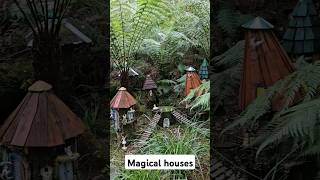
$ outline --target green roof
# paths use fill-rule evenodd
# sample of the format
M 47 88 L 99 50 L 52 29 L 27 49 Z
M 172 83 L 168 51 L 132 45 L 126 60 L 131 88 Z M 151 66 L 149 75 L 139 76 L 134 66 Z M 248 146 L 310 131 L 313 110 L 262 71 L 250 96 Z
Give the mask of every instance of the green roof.
M 312 1 L 313 0 L 299 0 L 293 11 L 291 15 L 294 16 L 300 17 L 311 16 L 316 16 L 317 14 L 316 8 L 315 7 Z
M 208 77 L 208 67 L 209 65 L 207 60 L 205 59 L 204 59 L 200 67 L 199 74 L 201 79 L 207 79 Z
M 288 53 L 295 54 L 307 54 L 311 53 L 320 52 L 320 22 L 312 0 L 299 0 L 296 6 L 291 14 L 291 18 L 288 25 L 287 30 L 283 37 L 283 45 L 285 49 Z
M 258 16 L 259 17 L 257 17 L 250 21 L 242 25 L 243 28 L 248 29 L 265 30 L 269 29 L 273 29 L 274 27 L 274 26 L 263 18 Z

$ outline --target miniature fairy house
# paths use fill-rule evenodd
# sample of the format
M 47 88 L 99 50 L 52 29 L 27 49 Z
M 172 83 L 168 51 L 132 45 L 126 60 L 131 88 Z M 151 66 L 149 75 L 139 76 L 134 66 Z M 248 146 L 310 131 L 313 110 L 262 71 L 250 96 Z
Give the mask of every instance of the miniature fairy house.
M 296 6 L 291 14 L 291 18 L 286 32 L 283 37 L 283 45 L 285 49 L 289 54 L 296 55 L 311 55 L 316 54 L 320 52 L 320 23 L 318 15 L 315 7 L 312 0 L 299 0 Z
M 293 72 L 294 68 L 288 56 L 281 46 L 278 40 L 272 30 L 274 25 L 272 25 L 261 17 L 258 17 L 241 26 L 246 30 L 245 37 L 245 49 L 243 66 L 241 83 L 240 92 L 240 109 L 244 110 L 258 95 L 263 93 L 265 89 L 273 85 L 277 81 Z M 275 110 L 277 105 L 278 107 L 280 102 L 277 102 L 281 99 L 278 100 L 272 104 Z
M 155 92 L 156 88 L 157 90 L 157 86 L 156 84 L 152 79 L 150 75 L 147 75 L 146 79 L 143 86 L 143 90 L 144 90 L 148 91 L 148 95 L 151 97 L 156 95 Z
M 201 81 L 199 76 L 194 68 L 190 66 L 186 69 L 186 73 L 185 90 L 185 96 L 187 96 L 190 92 L 191 90 L 196 88 L 201 85 L 202 82 Z
M 52 92 L 52 86 L 42 81 L 38 81 L 28 88 L 28 92 L 22 101 L 10 116 L 6 120 L 0 129 L 0 141 L 1 145 L 4 149 L 3 154 L 2 161 L 12 164 L 10 171 L 14 180 L 28 180 L 53 179 L 55 174 L 61 179 L 65 179 L 72 180 L 75 175 L 76 166 L 75 162 L 79 156 L 77 152 L 77 137 L 85 131 L 85 126 L 79 118 Z
M 201 79 L 207 79 L 209 78 L 208 67 L 208 63 L 206 59 L 204 59 L 200 67 L 199 74 Z
M 151 77 L 151 75 L 147 75 L 146 79 L 143 85 L 143 88 L 142 89 L 147 92 L 147 103 L 150 103 L 150 107 L 152 107 L 154 103 L 158 104 L 158 100 L 156 92 L 157 88 L 157 84 L 155 82 Z
M 125 125 L 133 123 L 135 119 L 134 115 L 135 113 L 135 109 L 134 111 L 133 106 L 137 103 L 134 97 L 128 92 L 126 88 L 122 87 L 118 90 L 118 91 L 116 95 L 114 96 L 110 102 L 111 113 L 112 119 L 114 122 L 114 126 L 117 131 L 117 132 L 121 132 L 123 128 L 123 125 Z

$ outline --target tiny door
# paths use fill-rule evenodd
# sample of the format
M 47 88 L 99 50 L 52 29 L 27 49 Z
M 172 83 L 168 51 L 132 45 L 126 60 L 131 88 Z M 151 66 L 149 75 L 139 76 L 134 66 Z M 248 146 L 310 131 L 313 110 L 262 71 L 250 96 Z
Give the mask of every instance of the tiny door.
M 73 166 L 71 161 L 69 162 L 65 162 L 60 164 L 58 169 L 59 173 L 59 180 L 71 180 L 75 179 L 73 177 Z
M 163 126 L 164 128 L 168 128 L 170 125 L 170 119 L 168 118 L 164 118 L 163 122 Z

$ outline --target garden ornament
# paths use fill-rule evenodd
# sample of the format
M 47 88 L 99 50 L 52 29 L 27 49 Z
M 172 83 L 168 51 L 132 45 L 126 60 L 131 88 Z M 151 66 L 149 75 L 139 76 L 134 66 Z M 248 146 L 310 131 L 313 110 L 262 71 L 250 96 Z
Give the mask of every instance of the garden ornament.
M 71 146 L 67 146 L 69 147 L 64 148 L 65 153 L 69 156 L 73 156 L 73 153 L 71 149 Z
M 42 180 L 52 180 L 53 178 L 53 168 L 50 166 L 46 166 L 42 168 L 41 167 L 40 174 L 42 178 Z
M 157 105 L 155 104 L 154 103 L 152 111 L 156 111 L 155 112 L 159 110 L 159 107 L 155 106 Z
M 134 118 L 134 114 L 135 110 L 131 107 L 129 111 L 128 112 L 128 118 L 127 118 L 129 122 L 132 122 Z
M 170 126 L 170 119 L 168 118 L 164 118 L 163 123 L 163 127 L 165 128 L 169 128 Z
M 127 115 L 125 113 L 123 116 L 123 123 L 126 123 L 127 121 Z
M 11 172 L 9 166 L 9 165 L 13 165 L 12 164 L 11 162 L 1 162 L 0 166 L 3 166 L 0 176 L 1 179 L 5 180 L 9 180 L 14 179 L 12 178 L 14 177 L 10 176 Z
M 122 138 L 121 136 L 122 140 L 121 144 L 123 145 L 122 148 L 124 150 L 126 150 L 127 149 L 126 144 L 127 144 L 126 137 L 127 136 L 122 136 Z

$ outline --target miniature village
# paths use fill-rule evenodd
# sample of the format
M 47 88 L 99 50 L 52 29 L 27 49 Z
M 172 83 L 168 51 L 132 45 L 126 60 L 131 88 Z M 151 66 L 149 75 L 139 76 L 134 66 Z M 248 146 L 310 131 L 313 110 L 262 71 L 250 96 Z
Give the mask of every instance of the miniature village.
M 215 22 L 211 27 L 217 33 L 212 37 L 223 44 L 212 44 L 213 62 L 210 77 L 212 90 L 211 115 L 215 118 L 212 122 L 212 159 L 213 168 L 211 172 L 211 178 L 222 180 L 295 180 L 318 179 L 320 174 L 319 159 L 318 125 L 319 117 L 319 104 L 320 71 L 319 67 L 320 41 L 320 6 L 319 1 L 311 0 L 303 0 L 289 1 L 284 0 L 280 1 L 256 1 L 252 4 L 247 1 L 228 1 L 212 4 L 211 8 L 218 7 Z
M 209 1 L 175 1 L 173 6 L 171 1 L 161 1 L 145 6 L 136 1 L 129 5 L 116 0 L 111 2 L 111 75 L 110 79 L 111 87 L 110 110 L 110 132 L 111 138 L 110 149 L 110 179 L 210 179 L 209 135 L 210 119 L 209 112 L 210 108 L 209 53 Z M 125 170 L 124 165 L 124 156 L 130 154 L 194 154 L 197 158 L 195 171 L 179 170 Z M 122 7 L 126 7 L 131 10 L 116 11 Z M 193 32 L 188 28 L 194 25 Z M 140 17 L 141 10 L 144 14 Z

